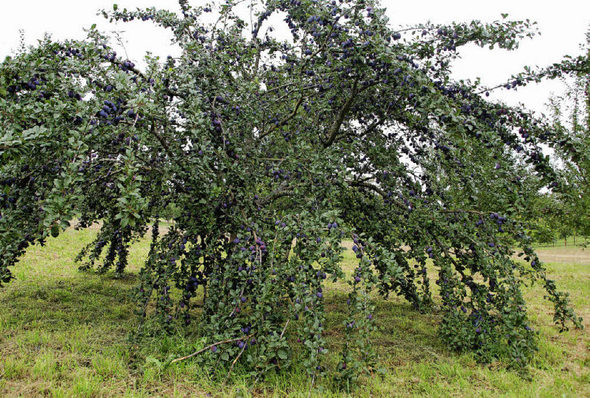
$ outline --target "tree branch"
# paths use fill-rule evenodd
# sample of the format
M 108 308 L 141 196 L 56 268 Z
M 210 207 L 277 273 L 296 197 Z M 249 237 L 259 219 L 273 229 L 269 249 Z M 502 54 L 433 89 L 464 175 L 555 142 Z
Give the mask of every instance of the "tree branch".
M 198 355 L 215 346 L 229 343 L 238 341 L 242 341 L 249 338 L 253 336 L 253 334 L 252 334 L 238 338 L 229 339 L 217 342 L 196 351 L 195 352 L 184 357 L 177 358 L 171 361 L 170 364 L 184 360 L 185 360 Z
M 155 122 L 154 124 L 152 120 L 152 124 L 150 130 L 150 131 L 156 138 L 160 143 L 169 157 L 171 161 L 175 161 L 178 165 L 187 175 L 191 175 L 190 174 L 186 169 L 183 164 L 175 160 L 175 158 L 172 153 L 167 143 L 163 137 L 158 133 L 156 128 L 155 127 Z
M 342 124 L 353 103 L 356 96 L 358 92 L 357 88 L 358 84 L 358 77 L 354 82 L 350 96 L 344 104 L 340 110 L 338 114 L 336 119 L 332 125 L 328 133 L 328 139 L 324 145 L 324 147 L 329 147 L 334 142 Z
M 276 124 L 271 127 L 268 131 L 260 135 L 260 139 L 261 139 L 267 136 L 276 130 L 284 125 L 295 116 L 305 97 L 302 95 L 298 101 L 295 107 L 292 112 Z

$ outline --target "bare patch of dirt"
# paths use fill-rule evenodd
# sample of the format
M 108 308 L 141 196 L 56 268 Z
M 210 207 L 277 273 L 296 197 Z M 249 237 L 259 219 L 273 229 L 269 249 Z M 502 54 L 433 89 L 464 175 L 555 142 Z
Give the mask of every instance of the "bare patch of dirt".
M 538 248 L 536 251 L 541 261 L 548 263 L 563 263 L 581 265 L 590 265 L 590 249 L 586 249 L 579 247 L 572 247 L 570 248 L 564 247 L 562 248 Z

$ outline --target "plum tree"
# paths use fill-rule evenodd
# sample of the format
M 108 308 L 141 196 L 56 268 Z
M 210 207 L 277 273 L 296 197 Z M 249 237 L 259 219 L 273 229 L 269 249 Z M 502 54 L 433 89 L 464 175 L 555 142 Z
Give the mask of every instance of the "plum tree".
M 165 330 L 181 323 L 198 329 L 210 344 L 199 357 L 232 367 L 239 360 L 257 373 L 287 367 L 293 360 L 302 361 L 313 379 L 326 372 L 348 381 L 374 364 L 369 335 L 374 327 L 372 292 L 402 295 L 420 312 L 441 304 L 440 336 L 455 350 L 472 350 L 484 361 L 502 357 L 515 367 L 526 366 L 536 348 L 537 333 L 530 328 L 521 288 L 527 279 L 541 281 L 555 307 L 555 321 L 564 329 L 569 321 L 581 326 L 564 293 L 559 292 L 532 249 L 519 216 L 532 192 L 525 179 L 533 174 L 544 186 L 556 185 L 558 177 L 540 145 L 555 138 L 549 124 L 520 109 L 485 99 L 486 87 L 450 78 L 450 63 L 466 43 L 515 49 L 519 39 L 532 34 L 530 22 L 509 21 L 419 25 L 411 29 L 392 29 L 377 1 L 264 0 L 251 4 L 252 23 L 245 21 L 234 1 L 197 7 L 180 0 L 180 13 L 154 9 L 103 11 L 106 18 L 118 21 L 148 20 L 171 31 L 182 51 L 180 57 L 147 57 L 144 69 L 116 54 L 105 35 L 91 28 L 87 40 L 56 42 L 46 39 L 36 47 L 3 62 L 0 68 L 0 216 L 0 279 L 9 282 L 11 268 L 29 245 L 56 235 L 74 220 L 81 229 L 101 220 L 98 238 L 79 255 L 85 269 L 125 271 L 129 242 L 151 231 L 151 247 L 135 293 L 146 330 L 160 324 Z M 327 280 L 346 280 L 350 285 L 344 347 L 336 369 L 325 368 L 325 292 Z M 557 76 L 587 62 L 581 58 L 513 78 L 507 85 L 511 89 L 546 75 Z M 340 266 L 343 239 L 352 239 L 358 263 L 350 276 Z M 280 17 L 286 34 L 274 36 L 271 22 Z M 172 223 L 163 233 L 158 224 L 164 216 Z

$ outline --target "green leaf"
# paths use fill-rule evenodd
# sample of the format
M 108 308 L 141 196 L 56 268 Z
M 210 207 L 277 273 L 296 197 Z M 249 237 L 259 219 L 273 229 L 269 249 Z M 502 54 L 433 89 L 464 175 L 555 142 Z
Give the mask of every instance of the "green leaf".
M 280 359 L 285 360 L 289 357 L 288 356 L 287 352 L 283 349 L 279 349 L 277 352 L 277 355 Z

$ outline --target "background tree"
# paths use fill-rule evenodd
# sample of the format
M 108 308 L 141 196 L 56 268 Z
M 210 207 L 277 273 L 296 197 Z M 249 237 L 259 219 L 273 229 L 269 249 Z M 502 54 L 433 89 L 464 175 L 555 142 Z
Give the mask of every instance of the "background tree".
M 570 235 L 580 233 L 587 237 L 590 233 L 590 95 L 590 69 L 579 71 L 573 75 L 571 79 L 563 81 L 568 83 L 565 95 L 553 97 L 550 103 L 555 129 L 560 133 L 560 140 L 556 148 L 556 153 L 559 160 L 559 166 L 562 170 L 563 186 L 559 191 L 560 198 L 568 208 L 568 216 L 563 219 L 569 221 Z M 590 56 L 590 32 L 587 43 L 583 48 Z
M 183 53 L 177 58 L 147 58 L 144 70 L 114 53 L 106 36 L 91 28 L 87 41 L 41 42 L 39 46 L 3 62 L 0 69 L 1 159 L 0 273 L 3 283 L 11 279 L 10 269 L 29 244 L 56 235 L 74 219 L 80 229 L 102 220 L 98 238 L 79 255 L 86 269 L 125 271 L 129 242 L 152 230 L 150 255 L 141 271 L 137 295 L 144 333 L 191 324 L 210 344 L 184 359 L 202 354 L 204 359 L 231 369 L 238 360 L 257 373 L 286 367 L 295 359 L 303 362 L 313 380 L 324 372 L 324 292 L 326 280 L 346 280 L 350 285 L 345 340 L 340 362 L 332 371 L 343 384 L 373 365 L 370 336 L 374 323 L 370 292 L 403 295 L 419 310 L 428 310 L 434 304 L 432 278 L 436 282 L 443 316 L 439 335 L 455 350 L 474 350 L 482 361 L 503 357 L 513 366 L 524 367 L 536 349 L 536 332 L 530 329 L 521 288 L 527 280 L 540 280 L 555 306 L 555 320 L 564 329 L 568 319 L 581 326 L 564 293 L 558 291 L 534 252 L 518 218 L 533 191 L 523 182 L 524 174 L 535 174 L 544 186 L 555 184 L 557 177 L 540 145 L 555 138 L 548 125 L 525 111 L 485 100 L 486 89 L 475 83 L 452 81 L 449 66 L 465 43 L 514 49 L 520 38 L 531 35 L 529 22 L 460 23 L 443 26 L 427 24 L 397 31 L 389 27 L 382 7 L 375 1 L 266 0 L 251 5 L 252 22 L 247 22 L 233 1 L 195 8 L 180 0 L 181 14 L 152 8 L 103 12 L 108 19 L 120 21 L 145 20 L 171 30 Z M 343 239 L 352 239 L 359 264 L 349 276 L 339 266 Z M 275 38 L 270 20 L 280 15 L 289 37 Z M 164 214 L 171 218 L 172 226 L 161 235 L 158 222 Z M 533 74 L 510 82 L 511 89 L 539 77 Z M 525 262 L 513 259 L 515 242 Z M 553 74 L 569 66 L 553 66 Z
M 555 245 L 555 239 L 563 239 L 566 247 L 568 237 L 575 235 L 579 227 L 579 217 L 570 206 L 571 202 L 564 201 L 565 197 L 555 192 L 539 193 L 532 206 L 532 210 L 525 219 L 530 223 L 531 230 L 530 235 L 536 242 L 546 244 L 551 243 Z

